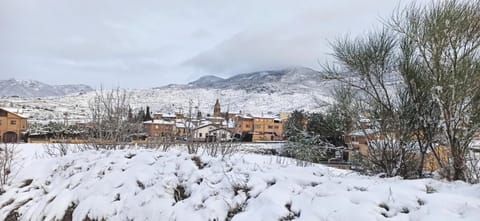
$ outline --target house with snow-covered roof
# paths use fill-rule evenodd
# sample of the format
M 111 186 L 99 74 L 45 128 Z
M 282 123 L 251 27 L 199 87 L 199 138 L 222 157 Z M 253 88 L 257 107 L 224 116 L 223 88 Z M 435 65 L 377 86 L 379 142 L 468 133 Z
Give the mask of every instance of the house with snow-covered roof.
M 23 138 L 23 134 L 27 131 L 27 117 L 22 115 L 19 110 L 14 109 L 10 108 L 0 108 L 0 141 L 6 143 L 12 143 L 19 142 Z
M 235 128 L 234 130 L 237 136 L 243 141 L 250 141 L 254 142 L 265 141 L 273 141 L 284 140 L 283 131 L 285 121 L 274 115 L 261 115 L 243 114 L 235 118 Z
M 153 115 L 153 119 L 158 120 L 165 120 L 172 121 L 176 119 L 177 119 L 177 114 L 170 113 L 166 113 L 156 112 L 151 115 Z
M 144 130 L 145 134 L 146 132 L 150 138 L 155 140 L 166 141 L 173 141 L 175 137 L 175 129 L 176 125 L 175 121 L 159 120 L 150 120 L 152 121 L 147 121 L 143 122 Z
M 219 128 L 212 123 L 206 123 L 208 124 L 203 124 L 197 127 L 193 130 L 193 137 L 194 141 L 209 141 L 209 139 L 212 139 L 210 134 L 210 130 L 211 131 L 216 129 Z
M 368 150 L 368 141 L 371 140 L 379 138 L 379 134 L 378 131 L 373 129 L 368 128 L 366 129 L 360 129 L 352 131 L 346 135 L 344 140 L 347 147 L 354 150 L 358 150 L 363 154 L 367 154 Z
M 227 141 L 231 141 L 233 139 L 234 135 L 232 131 L 225 128 L 219 127 L 219 126 L 212 123 L 208 124 L 205 124 L 198 127 L 194 129 L 193 137 L 194 141 L 205 142 Z

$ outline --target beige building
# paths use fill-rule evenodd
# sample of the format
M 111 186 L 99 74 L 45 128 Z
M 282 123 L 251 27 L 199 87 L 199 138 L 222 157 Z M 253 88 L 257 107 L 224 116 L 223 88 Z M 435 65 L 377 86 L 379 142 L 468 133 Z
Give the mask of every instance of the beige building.
M 18 142 L 22 139 L 22 135 L 27 129 L 27 118 L 22 116 L 14 110 L 4 108 L 0 108 L 0 141 L 5 143 Z
M 254 142 L 263 141 L 276 141 L 284 139 L 283 135 L 284 121 L 280 119 L 275 116 L 263 115 L 259 116 L 251 115 L 242 115 L 236 117 L 235 122 L 235 133 L 241 136 L 243 141 L 250 141 Z

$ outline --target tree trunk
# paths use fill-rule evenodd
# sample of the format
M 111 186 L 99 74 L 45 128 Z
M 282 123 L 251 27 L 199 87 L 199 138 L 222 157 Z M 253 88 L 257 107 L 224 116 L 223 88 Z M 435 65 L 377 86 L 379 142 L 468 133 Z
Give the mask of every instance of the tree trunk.
M 453 176 L 453 180 L 457 180 L 466 181 L 465 172 L 466 167 L 465 162 L 464 155 L 457 149 L 452 151 L 454 175 Z

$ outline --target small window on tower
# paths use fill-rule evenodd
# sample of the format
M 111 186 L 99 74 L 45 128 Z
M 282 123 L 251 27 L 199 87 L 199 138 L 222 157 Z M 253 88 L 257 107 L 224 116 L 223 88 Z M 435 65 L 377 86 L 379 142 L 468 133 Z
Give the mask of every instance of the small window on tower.
M 16 125 L 16 120 L 11 120 L 10 124 L 12 125 Z

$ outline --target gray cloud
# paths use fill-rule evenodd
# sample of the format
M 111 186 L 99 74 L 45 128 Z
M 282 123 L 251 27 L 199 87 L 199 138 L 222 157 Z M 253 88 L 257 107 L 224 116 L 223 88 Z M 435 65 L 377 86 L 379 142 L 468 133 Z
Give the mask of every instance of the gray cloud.
M 387 15 L 398 5 L 408 1 L 358 0 L 329 1 L 307 0 L 303 1 L 269 0 L 262 1 L 248 0 L 234 2 L 219 0 L 198 1 L 194 0 L 163 1 L 75 0 L 70 1 L 56 0 L 22 0 L 8 1 L 0 1 L 0 79 L 11 78 L 34 79 L 52 83 L 86 83 L 93 86 L 104 85 L 131 87 L 150 87 L 173 83 L 185 83 L 205 74 L 218 74 L 226 76 L 239 72 L 299 65 L 318 68 L 317 61 L 324 59 L 328 49 L 328 40 L 345 33 L 357 34 L 373 27 L 379 17 Z

